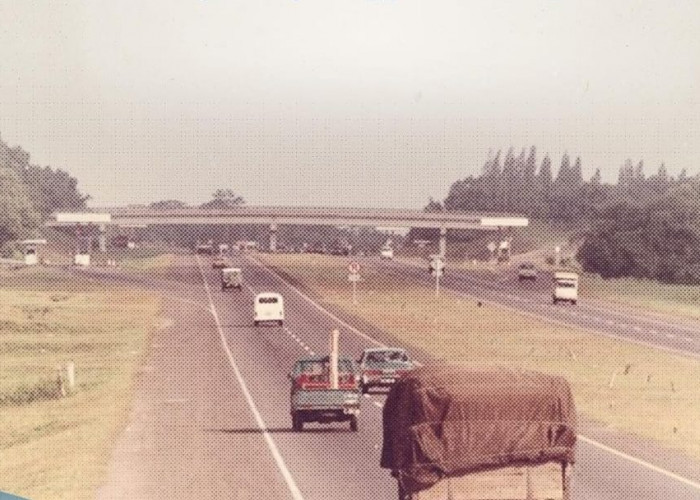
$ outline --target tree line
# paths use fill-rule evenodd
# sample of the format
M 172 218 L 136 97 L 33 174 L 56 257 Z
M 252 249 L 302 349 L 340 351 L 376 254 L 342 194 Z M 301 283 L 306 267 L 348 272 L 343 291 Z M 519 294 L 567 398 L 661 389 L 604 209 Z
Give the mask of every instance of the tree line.
M 584 270 L 610 277 L 630 276 L 655 279 L 663 282 L 700 284 L 700 174 L 690 178 L 684 169 L 676 178 L 669 175 L 664 164 L 660 165 L 654 175 L 646 175 L 643 159 L 636 163 L 628 159 L 619 169 L 617 183 L 603 183 L 599 169 L 587 180 L 583 179 L 581 159 L 564 153 L 555 174 L 549 154 L 539 161 L 534 145 L 516 155 L 512 147 L 504 156 L 499 152 L 489 155 L 480 174 L 455 181 L 442 202 L 431 199 L 424 211 L 475 211 L 519 214 L 530 218 L 570 222 L 576 226 L 589 228 L 576 256 Z M 435 231 L 414 229 L 408 237 L 414 239 L 435 239 Z
M 85 204 L 89 197 L 79 192 L 76 179 L 61 169 L 54 169 L 49 166 L 41 166 L 30 163 L 30 154 L 18 146 L 10 147 L 0 137 L 0 248 L 7 250 L 12 241 L 32 237 L 44 218 L 57 210 L 77 210 L 85 208 Z

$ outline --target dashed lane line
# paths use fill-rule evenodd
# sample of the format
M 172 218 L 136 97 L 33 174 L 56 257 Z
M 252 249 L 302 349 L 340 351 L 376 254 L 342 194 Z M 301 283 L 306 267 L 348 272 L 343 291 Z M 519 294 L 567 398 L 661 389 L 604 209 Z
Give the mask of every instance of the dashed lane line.
M 279 470 L 283 477 L 286 483 L 293 500 L 305 500 L 275 443 L 251 395 L 240 371 L 235 361 L 224 334 L 220 320 L 214 304 L 210 289 L 199 258 L 200 257 L 196 256 L 197 263 L 202 278 L 209 303 L 211 313 L 214 319 L 220 338 L 222 346 L 225 352 L 239 384 L 257 425 Z
M 578 439 L 591 445 L 644 467 L 694 488 L 700 490 L 700 484 L 689 479 L 630 455 L 605 445 L 588 437 L 578 434 Z M 386 347 L 386 346 L 368 335 L 358 330 L 325 309 L 320 305 L 282 277 L 272 269 L 269 268 L 259 261 L 251 257 L 251 259 L 264 269 L 293 290 L 305 300 L 319 310 L 357 334 L 374 344 L 379 346 Z M 508 306 L 485 299 L 479 299 L 485 302 L 518 313 L 542 319 L 552 323 L 557 323 L 568 327 L 572 326 L 563 322 L 540 316 L 534 313 L 524 312 Z M 689 354 L 685 352 L 624 338 L 623 336 L 618 338 L 629 341 L 684 354 Z M 476 298 L 465 293 L 452 290 L 453 293 L 471 298 Z M 615 335 L 603 334 L 614 337 L 619 337 Z M 586 329 L 597 333 L 601 333 L 594 330 Z

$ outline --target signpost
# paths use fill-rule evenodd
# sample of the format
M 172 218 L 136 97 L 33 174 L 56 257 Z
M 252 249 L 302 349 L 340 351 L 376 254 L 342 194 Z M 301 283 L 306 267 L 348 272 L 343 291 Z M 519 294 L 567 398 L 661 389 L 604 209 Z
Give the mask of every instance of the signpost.
M 436 293 L 436 297 L 439 296 L 440 282 L 440 278 L 444 271 L 444 265 L 445 267 L 444 261 L 441 257 L 436 255 L 432 259 L 430 265 L 431 270 L 431 274 L 436 277 L 436 287 L 435 289 Z
M 348 276 L 348 280 L 352 285 L 352 296 L 353 304 L 357 304 L 356 285 L 359 280 L 360 282 L 360 276 L 359 272 L 361 268 L 358 262 L 352 261 L 348 266 L 349 275 Z
M 488 250 L 489 250 L 491 255 L 491 259 L 495 258 L 494 257 L 494 253 L 497 247 L 495 242 L 491 241 L 487 246 Z

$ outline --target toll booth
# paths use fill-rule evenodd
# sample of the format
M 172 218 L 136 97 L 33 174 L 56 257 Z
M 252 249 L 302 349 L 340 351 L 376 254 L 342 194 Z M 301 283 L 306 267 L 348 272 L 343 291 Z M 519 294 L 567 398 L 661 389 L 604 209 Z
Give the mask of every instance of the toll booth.
M 47 241 L 44 239 L 30 239 L 28 240 L 24 240 L 20 242 L 23 246 L 24 264 L 28 266 L 37 265 L 40 263 L 39 250 L 40 246 L 46 245 Z

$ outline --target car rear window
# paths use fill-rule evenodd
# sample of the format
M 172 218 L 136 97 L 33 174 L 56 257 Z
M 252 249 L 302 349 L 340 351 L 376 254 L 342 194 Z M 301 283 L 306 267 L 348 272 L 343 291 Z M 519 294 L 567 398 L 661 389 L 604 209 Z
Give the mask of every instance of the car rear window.
M 276 297 L 262 297 L 258 299 L 258 303 L 263 304 L 273 304 L 278 303 L 278 298 Z

